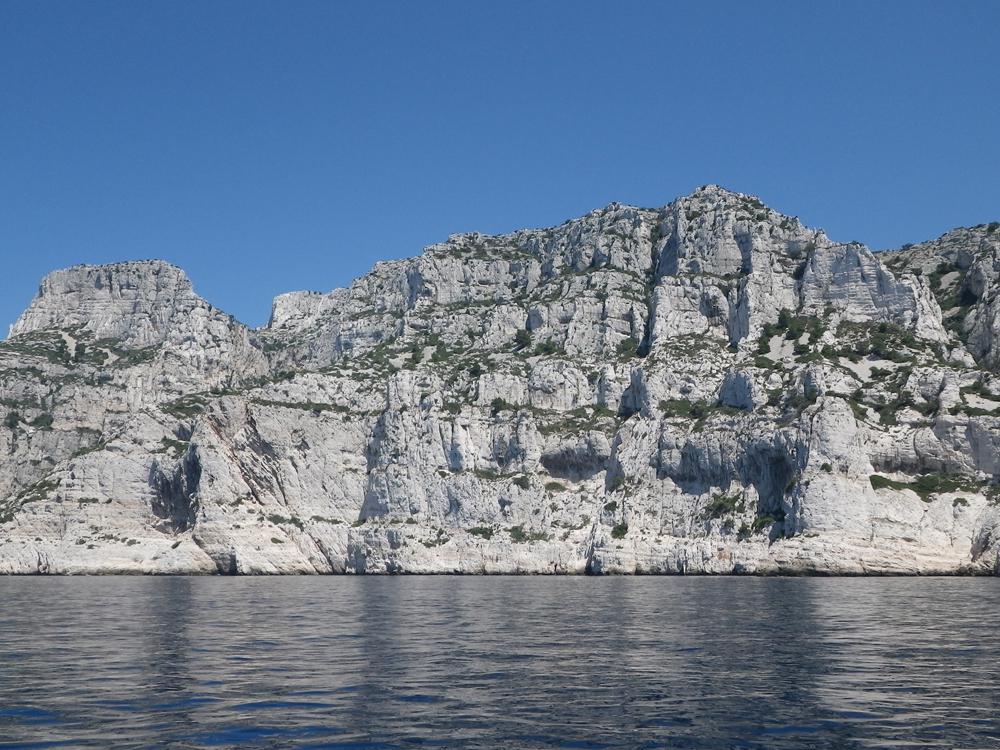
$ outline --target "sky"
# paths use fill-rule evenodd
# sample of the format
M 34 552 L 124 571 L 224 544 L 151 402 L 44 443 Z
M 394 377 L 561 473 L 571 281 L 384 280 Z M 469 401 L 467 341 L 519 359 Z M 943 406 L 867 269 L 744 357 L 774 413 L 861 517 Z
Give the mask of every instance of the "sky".
M 265 324 L 274 294 L 298 289 L 331 290 L 364 273 L 378 260 L 411 256 L 453 233 L 556 225 L 612 201 L 659 207 L 707 182 L 759 196 L 769 205 L 843 241 L 859 240 L 878 250 L 935 237 L 953 227 L 1000 220 L 1000 2 L 725 2 L 456 1 L 384 2 L 213 0 L 1 0 L 0 13 L 0 336 L 30 301 L 45 272 L 74 264 L 160 257 L 186 268 L 201 296 L 250 325 Z

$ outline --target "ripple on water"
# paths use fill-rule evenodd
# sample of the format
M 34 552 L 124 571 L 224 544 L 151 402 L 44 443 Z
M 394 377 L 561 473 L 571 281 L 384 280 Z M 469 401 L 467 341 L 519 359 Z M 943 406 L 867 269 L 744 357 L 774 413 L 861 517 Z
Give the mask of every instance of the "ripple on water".
M 489 578 L 110 578 L 0 578 L 0 748 L 411 748 L 415 746 L 467 748 L 801 748 L 1000 747 L 1000 635 L 994 625 L 1000 599 L 1000 579 Z

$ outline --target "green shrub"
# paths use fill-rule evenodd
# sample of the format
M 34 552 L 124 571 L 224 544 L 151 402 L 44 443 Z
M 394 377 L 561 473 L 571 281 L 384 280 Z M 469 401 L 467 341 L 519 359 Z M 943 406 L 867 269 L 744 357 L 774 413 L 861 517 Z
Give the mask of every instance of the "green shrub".
M 531 343 L 531 333 L 525 329 L 519 329 L 516 333 L 514 338 L 515 348 L 519 350 L 527 348 Z
M 703 402 L 695 402 L 679 399 L 668 399 L 659 401 L 659 409 L 665 417 L 688 417 L 694 419 L 699 419 L 703 417 L 707 414 L 709 406 Z
M 553 355 L 562 353 L 562 348 L 553 341 L 549 340 L 541 343 L 534 349 L 534 354 L 542 356 L 547 355 Z
M 188 441 L 181 441 L 165 437 L 160 439 L 163 446 L 162 451 L 170 454 L 175 457 L 181 455 L 187 450 L 189 443 Z
M 524 490 L 528 490 L 530 487 L 530 479 L 526 476 L 515 477 L 512 481 L 512 484 Z
M 704 511 L 706 518 L 712 519 L 716 519 L 742 510 L 743 504 L 739 495 L 723 495 L 713 496 Z
M 558 492 L 563 491 L 566 489 L 564 485 L 557 481 L 550 481 L 545 484 L 545 490 L 552 492 Z
M 443 362 L 448 360 L 450 356 L 449 348 L 442 342 L 439 342 L 431 356 L 431 361 L 435 363 Z
M 916 493 L 924 502 L 930 502 L 932 496 L 958 490 L 974 490 L 975 488 L 968 480 L 960 476 L 939 474 L 927 474 L 919 475 L 913 482 L 901 482 L 878 474 L 874 474 L 870 476 L 871 487 L 876 490 L 886 488 L 901 490 L 909 489 Z
M 486 540 L 490 540 L 495 532 L 493 528 L 489 527 L 474 527 L 467 529 L 467 532 L 472 535 L 482 538 Z
M 538 541 L 547 541 L 549 538 L 547 534 L 540 532 L 525 532 L 522 525 L 518 525 L 508 529 L 512 542 L 518 543 L 522 543 Z
M 12 430 L 16 428 L 21 420 L 20 414 L 16 411 L 10 411 L 6 416 L 4 420 L 4 424 L 7 428 Z
M 771 324 L 765 324 L 763 331 L 758 341 L 757 355 L 770 355 L 770 341 L 774 334 Z
M 617 510 L 618 506 L 618 501 L 610 501 L 603 506 L 603 510 L 609 513 L 613 513 Z
M 776 363 L 768 357 L 763 355 L 759 355 L 754 358 L 754 365 L 759 368 L 764 369 L 773 369 L 777 367 Z
M 805 319 L 795 316 L 786 308 L 782 308 L 779 313 L 777 328 L 785 332 L 785 338 L 788 340 L 796 340 L 802 336 L 806 329 L 806 324 Z
M 625 537 L 628 531 L 628 523 L 622 522 L 613 526 L 611 533 L 612 538 L 617 539 L 621 539 Z
M 751 528 L 752 533 L 756 533 L 762 530 L 766 527 L 784 521 L 785 515 L 784 511 L 779 509 L 772 514 L 764 514 L 757 517 L 754 521 Z
M 491 405 L 491 412 L 492 416 L 496 416 L 503 411 L 507 411 L 514 410 L 514 407 L 503 398 L 497 397 L 492 400 Z
M 616 348 L 616 353 L 620 359 L 630 359 L 635 356 L 638 348 L 637 342 L 631 338 L 627 338 L 620 342 L 619 343 Z
M 43 413 L 31 421 L 30 424 L 35 427 L 43 429 L 49 429 L 53 423 L 53 416 L 48 413 Z
M 180 419 L 191 418 L 201 413 L 205 410 L 207 403 L 203 397 L 194 395 L 190 395 L 169 403 L 159 405 L 160 410 L 165 413 Z
M 276 514 L 271 514 L 267 516 L 267 520 L 274 525 L 292 525 L 301 530 L 305 529 L 301 520 L 297 516 L 286 517 Z
M 899 482 L 878 474 L 874 474 L 869 477 L 872 488 L 876 490 L 886 488 L 890 488 L 900 490 L 910 487 L 907 483 Z

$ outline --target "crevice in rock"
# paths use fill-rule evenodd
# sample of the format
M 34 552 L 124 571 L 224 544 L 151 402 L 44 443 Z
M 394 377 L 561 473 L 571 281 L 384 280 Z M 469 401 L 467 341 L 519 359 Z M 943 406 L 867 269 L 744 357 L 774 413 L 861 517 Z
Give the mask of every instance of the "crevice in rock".
M 649 268 L 645 275 L 645 298 L 647 310 L 643 328 L 643 336 L 636 349 L 636 356 L 643 359 L 649 354 L 653 329 L 655 312 L 655 305 L 654 300 L 656 287 L 660 276 L 659 267 L 661 257 L 658 248 L 663 236 L 663 225 L 665 217 L 657 216 L 656 223 L 650 231 L 650 263 Z M 676 254 L 675 252 L 674 265 L 674 273 L 676 273 Z M 674 231 L 671 235 L 671 240 L 673 239 Z
M 198 511 L 197 493 L 201 475 L 201 465 L 195 449 L 189 447 L 175 467 L 170 471 L 165 471 L 158 461 L 154 461 L 150 469 L 149 483 L 155 493 L 150 510 L 161 520 L 163 529 L 169 533 L 178 533 L 186 531 L 194 526 Z

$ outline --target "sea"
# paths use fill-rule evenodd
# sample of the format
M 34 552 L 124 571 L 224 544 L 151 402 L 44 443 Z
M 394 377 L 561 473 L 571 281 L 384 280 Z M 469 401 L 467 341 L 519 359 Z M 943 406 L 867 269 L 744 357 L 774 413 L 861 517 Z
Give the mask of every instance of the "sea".
M 108 577 L 0 578 L 0 748 L 277 748 L 359 750 L 399 748 L 740 748 L 1000 748 L 1000 578 L 511 577 L 435 576 L 223 577 Z

